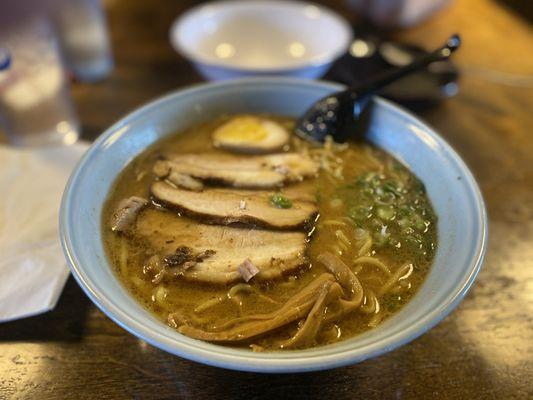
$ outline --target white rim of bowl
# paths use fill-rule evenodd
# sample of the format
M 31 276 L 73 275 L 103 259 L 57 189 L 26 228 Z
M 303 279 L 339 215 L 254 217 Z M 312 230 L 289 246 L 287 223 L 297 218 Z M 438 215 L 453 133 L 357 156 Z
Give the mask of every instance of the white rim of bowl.
M 212 67 L 238 71 L 247 71 L 257 73 L 287 72 L 324 65 L 332 62 L 347 52 L 348 48 L 354 37 L 350 24 L 336 12 L 324 6 L 311 2 L 302 2 L 287 0 L 254 0 L 253 3 L 258 4 L 267 4 L 274 7 L 281 5 L 288 5 L 300 7 L 312 6 L 334 19 L 337 24 L 343 29 L 345 40 L 341 41 L 335 50 L 330 53 L 322 55 L 311 60 L 304 61 L 287 65 L 274 66 L 266 68 L 261 67 L 245 66 L 233 64 L 230 61 L 221 59 L 220 62 L 216 62 L 212 59 L 190 50 L 187 46 L 182 43 L 177 33 L 181 25 L 188 19 L 205 7 L 222 7 L 233 4 L 250 4 L 251 0 L 224 0 L 205 3 L 196 6 L 186 11 L 173 22 L 169 31 L 169 38 L 173 49 L 190 61 Z
M 481 268 L 486 251 L 488 235 L 488 225 L 486 209 L 480 190 L 471 172 L 459 156 L 447 142 L 432 129 L 415 116 L 401 107 L 381 98 L 376 99 L 380 104 L 409 121 L 416 120 L 448 154 L 461 169 L 475 202 L 476 219 L 479 223 L 479 232 L 472 259 L 463 278 L 454 291 L 448 294 L 440 306 L 416 320 L 413 324 L 406 328 L 383 337 L 364 346 L 348 350 L 338 349 L 332 350 L 326 346 L 305 350 L 297 350 L 284 353 L 259 353 L 217 345 L 192 339 L 173 331 L 173 335 L 148 329 L 142 321 L 127 314 L 91 280 L 81 267 L 72 241 L 68 218 L 74 205 L 70 201 L 76 180 L 84 165 L 109 137 L 130 120 L 138 117 L 153 108 L 157 108 L 178 94 L 182 96 L 196 92 L 250 84 L 270 85 L 275 84 L 306 86 L 313 89 L 317 87 L 333 90 L 340 90 L 344 86 L 323 81 L 311 81 L 295 78 L 250 78 L 214 83 L 205 83 L 178 90 L 156 99 L 130 113 L 107 129 L 93 144 L 79 161 L 69 179 L 62 197 L 59 220 L 61 245 L 75 279 L 90 299 L 109 317 L 120 326 L 135 336 L 156 347 L 175 355 L 197 362 L 213 366 L 243 371 L 269 373 L 305 372 L 330 369 L 353 364 L 391 351 L 415 339 L 435 326 L 454 309 L 468 292 Z M 166 328 L 162 321 L 161 328 Z

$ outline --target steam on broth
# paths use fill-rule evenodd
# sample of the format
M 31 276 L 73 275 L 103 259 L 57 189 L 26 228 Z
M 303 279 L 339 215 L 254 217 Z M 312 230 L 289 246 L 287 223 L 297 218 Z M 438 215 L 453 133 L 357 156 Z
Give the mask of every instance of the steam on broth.
M 255 351 L 304 348 L 340 341 L 372 328 L 400 309 L 417 291 L 426 275 L 435 254 L 437 220 L 422 183 L 407 169 L 388 154 L 368 144 L 354 143 L 340 145 L 329 141 L 317 148 L 291 135 L 293 121 L 287 118 L 245 115 L 221 118 L 195 126 L 182 133 L 156 143 L 127 166 L 115 183 L 104 208 L 103 226 L 106 251 L 118 277 L 136 298 L 161 319 L 180 332 L 194 338 L 240 347 L 249 347 Z

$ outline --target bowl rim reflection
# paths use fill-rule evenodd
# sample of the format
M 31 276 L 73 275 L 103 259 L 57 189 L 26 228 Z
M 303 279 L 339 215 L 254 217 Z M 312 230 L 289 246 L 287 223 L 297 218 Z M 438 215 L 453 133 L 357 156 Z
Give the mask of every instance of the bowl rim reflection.
M 147 320 L 140 315 L 130 315 L 113 299 L 113 295 L 102 291 L 96 282 L 89 278 L 85 270 L 90 267 L 81 264 L 74 244 L 72 231 L 74 222 L 68 218 L 76 206 L 72 200 L 81 171 L 96 153 L 100 152 L 110 138 L 116 139 L 116 134 L 131 122 L 152 110 L 162 106 L 178 97 L 186 97 L 206 91 L 234 89 L 240 85 L 257 84 L 269 85 L 274 84 L 293 85 L 331 90 L 341 90 L 343 86 L 331 83 L 290 78 L 249 78 L 224 82 L 201 84 L 179 90 L 157 99 L 132 112 L 107 129 L 92 145 L 79 162 L 68 181 L 62 200 L 60 212 L 60 227 L 61 243 L 74 277 L 91 300 L 108 316 L 127 331 L 153 345 L 170 353 L 195 361 L 214 366 L 245 371 L 276 373 L 283 372 L 302 372 L 329 369 L 352 364 L 386 353 L 414 339 L 433 327 L 454 309 L 468 291 L 481 267 L 486 250 L 488 229 L 487 216 L 482 196 L 477 184 L 469 170 L 454 150 L 433 130 L 411 114 L 399 107 L 383 99 L 375 99 L 381 107 L 385 107 L 408 123 L 416 123 L 442 147 L 459 167 L 463 176 L 463 181 L 473 193 L 475 202 L 476 221 L 479 221 L 477 236 L 473 240 L 475 244 L 474 256 L 468 266 L 463 267 L 465 275 L 452 292 L 446 293 L 445 301 L 427 313 L 420 316 L 415 323 L 404 329 L 390 334 L 365 346 L 345 350 L 327 346 L 320 346 L 312 349 L 296 351 L 254 353 L 248 350 L 237 349 L 195 340 L 179 334 L 177 340 L 176 332 L 168 329 L 157 331 L 150 329 L 143 321 Z M 94 240 L 102 241 L 101 231 Z
M 313 67 L 317 67 L 329 64 L 341 56 L 346 53 L 354 37 L 352 30 L 348 21 L 335 11 L 325 6 L 311 2 L 306 1 L 302 2 L 291 0 L 256 0 L 252 2 L 248 0 L 224 0 L 220 1 L 212 1 L 195 6 L 183 13 L 173 21 L 169 30 L 169 36 L 170 42 L 174 50 L 192 62 L 201 64 L 208 67 L 217 68 L 238 72 L 245 72 L 263 74 L 274 73 L 287 74 L 291 72 Z M 189 46 L 185 45 L 178 34 L 180 28 L 189 18 L 196 18 L 199 13 L 208 7 L 231 9 L 231 6 L 248 5 L 281 8 L 288 6 L 303 9 L 310 6 L 315 7 L 323 13 L 333 19 L 338 26 L 345 32 L 345 39 L 336 46 L 334 50 L 313 58 L 287 64 L 280 63 L 280 64 L 267 67 L 244 65 L 233 62 L 229 59 L 213 59 L 197 51 L 191 50 Z

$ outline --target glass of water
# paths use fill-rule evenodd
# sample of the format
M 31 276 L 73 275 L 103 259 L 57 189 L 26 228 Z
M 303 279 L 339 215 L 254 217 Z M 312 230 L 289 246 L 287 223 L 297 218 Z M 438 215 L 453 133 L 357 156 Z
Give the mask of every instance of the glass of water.
M 66 65 L 78 80 L 89 82 L 97 81 L 108 76 L 113 66 L 113 61 L 111 53 L 111 48 L 107 26 L 103 9 L 100 0 L 63 0 L 54 12 L 54 20 Z
M 71 101 L 68 85 L 62 64 L 57 41 L 50 24 L 46 18 L 34 18 L 0 32 L 0 46 L 6 49 L 11 58 L 9 66 L 0 71 L 0 121 L 10 142 L 16 145 L 72 144 L 78 139 L 80 126 Z

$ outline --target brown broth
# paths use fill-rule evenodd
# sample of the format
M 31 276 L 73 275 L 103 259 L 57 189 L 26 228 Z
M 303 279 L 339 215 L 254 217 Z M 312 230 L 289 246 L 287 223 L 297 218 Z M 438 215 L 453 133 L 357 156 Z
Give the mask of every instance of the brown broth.
M 351 268 L 356 271 L 365 291 L 370 289 L 376 292 L 385 279 L 379 268 L 370 265 L 354 264 L 359 248 L 355 235 L 357 227 L 362 228 L 379 238 L 381 233 L 390 235 L 386 245 L 374 243 L 370 255 L 382 261 L 394 272 L 405 263 L 414 263 L 414 270 L 401 292 L 381 297 L 379 313 L 366 314 L 356 311 L 330 326 L 323 327 L 315 345 L 324 345 L 348 338 L 370 329 L 400 309 L 419 289 L 433 260 L 436 243 L 436 218 L 429 201 L 416 177 L 386 153 L 367 144 L 351 143 L 348 149 L 335 153 L 333 171 L 339 165 L 344 167 L 336 174 L 343 179 L 334 178 L 330 172 L 322 171 L 312 184 L 316 185 L 320 216 L 308 247 L 310 265 L 280 280 L 267 283 L 249 283 L 277 303 L 272 303 L 254 294 L 240 294 L 241 306 L 226 298 L 229 287 L 203 284 L 176 278 L 171 281 L 155 285 L 143 274 L 143 265 L 153 252 L 148 246 L 135 239 L 113 233 L 109 226 L 110 217 L 120 200 L 134 195 L 149 198 L 149 184 L 153 181 L 152 165 L 161 154 L 221 152 L 211 145 L 210 133 L 225 120 L 223 118 L 193 127 L 156 143 L 128 165 L 117 179 L 105 204 L 103 216 L 103 237 L 107 254 L 117 276 L 137 300 L 166 323 L 168 313 L 179 310 L 191 315 L 195 323 L 201 326 L 224 322 L 243 315 L 274 311 L 317 276 L 326 271 L 316 260 L 317 255 L 325 251 L 333 251 Z M 379 227 L 375 216 L 360 219 L 358 204 L 350 208 L 349 203 L 363 190 L 381 192 L 380 188 L 388 189 L 389 177 L 399 177 L 420 191 L 408 190 L 406 196 L 411 196 L 413 206 L 423 217 L 427 227 L 407 239 L 406 233 L 415 228 L 391 228 L 398 221 L 408 220 L 415 224 L 420 220 L 403 204 L 390 222 L 390 230 Z M 265 349 L 275 349 L 278 341 L 293 336 L 298 326 L 293 323 L 268 334 L 243 342 L 236 342 L 232 346 L 245 347 L 255 343 Z M 171 219 L 188 219 L 174 212 L 159 210 L 155 220 L 162 224 Z M 220 303 L 202 312 L 194 312 L 196 307 L 214 298 L 225 298 Z M 382 181 L 370 174 L 369 182 L 354 184 L 369 172 L 377 174 Z M 290 128 L 292 121 L 288 118 L 270 117 Z M 347 237 L 351 244 L 343 247 L 338 235 Z M 308 146 L 300 142 L 296 142 L 297 147 Z M 385 204 L 385 213 L 389 210 Z M 372 189 L 374 183 L 378 188 Z

